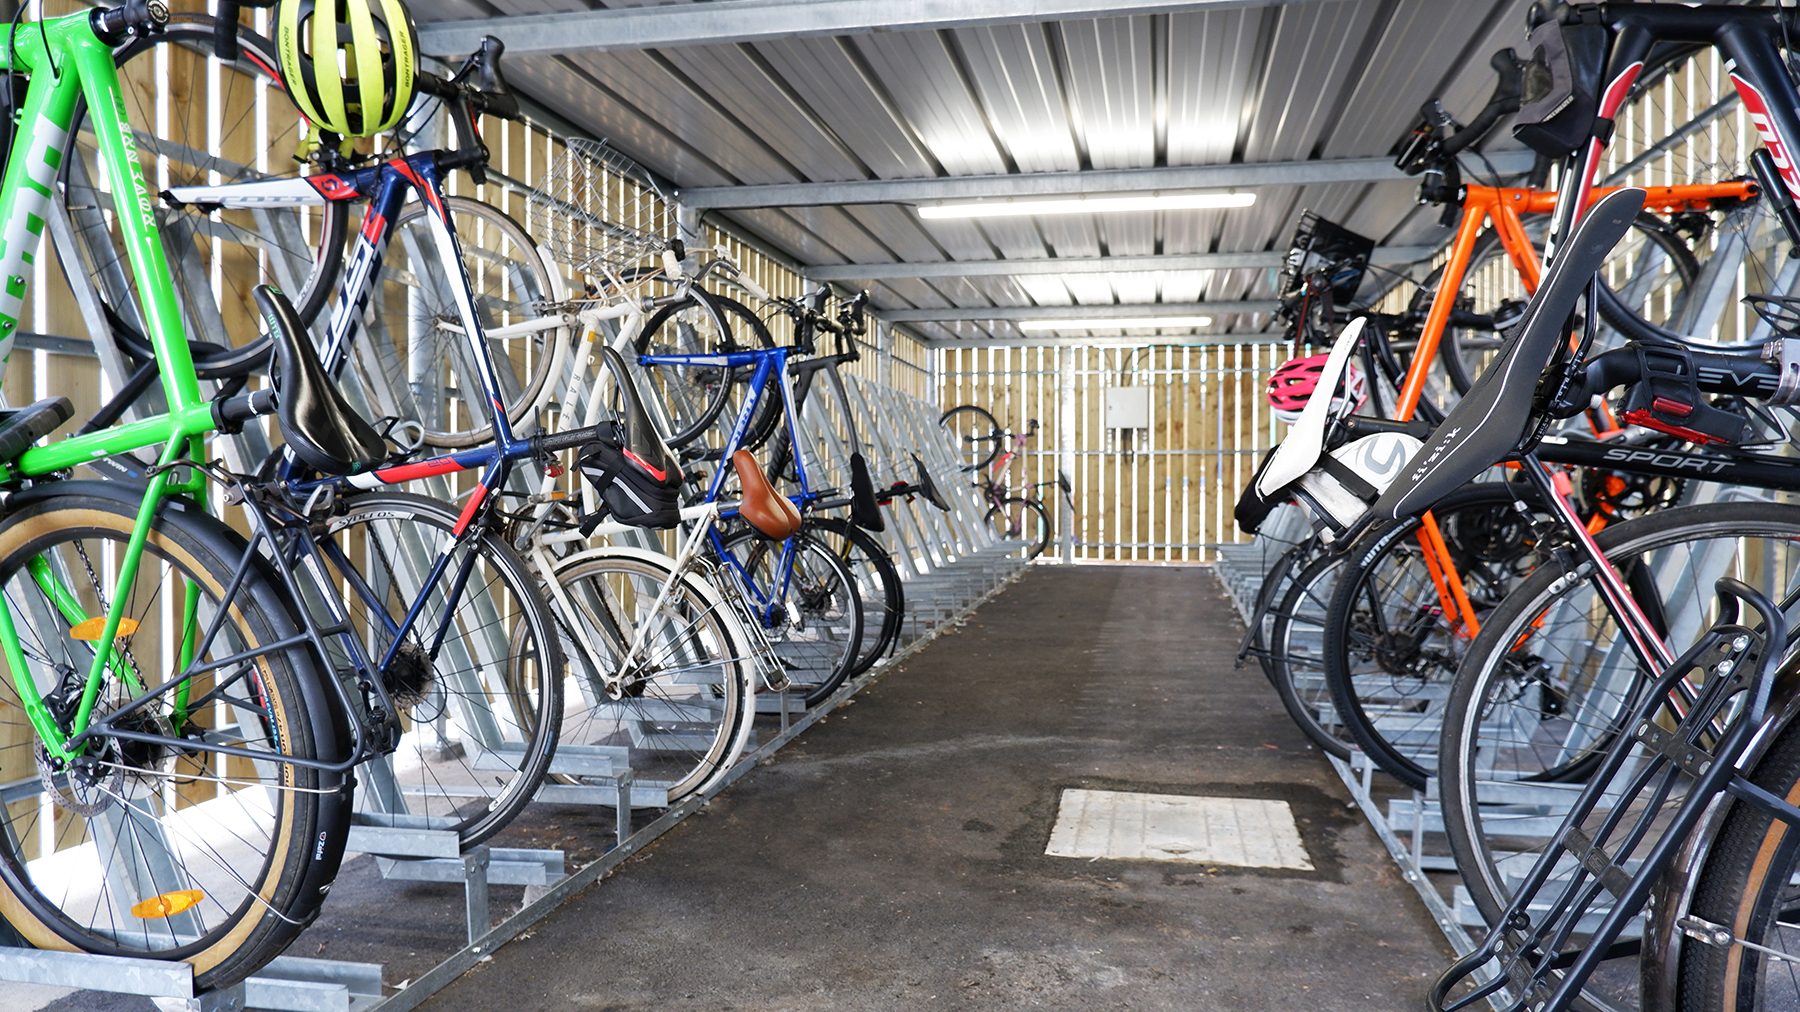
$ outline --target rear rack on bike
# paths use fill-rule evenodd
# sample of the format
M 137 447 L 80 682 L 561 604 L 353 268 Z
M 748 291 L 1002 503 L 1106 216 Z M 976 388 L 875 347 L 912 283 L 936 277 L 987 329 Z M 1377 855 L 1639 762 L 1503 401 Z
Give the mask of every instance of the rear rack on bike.
M 1717 582 L 1720 618 L 1702 638 L 1642 691 L 1610 726 L 1619 729 L 1553 839 L 1527 876 L 1483 945 L 1456 961 L 1434 984 L 1428 1007 L 1454 1012 L 1501 995 L 1503 1012 L 1527 1008 L 1549 1012 L 1571 1008 L 1600 962 L 1634 948 L 1636 941 L 1620 941 L 1692 831 L 1720 795 L 1749 790 L 1737 764 L 1765 720 L 1773 678 L 1786 641 L 1786 622 L 1779 608 L 1749 586 L 1725 577 Z

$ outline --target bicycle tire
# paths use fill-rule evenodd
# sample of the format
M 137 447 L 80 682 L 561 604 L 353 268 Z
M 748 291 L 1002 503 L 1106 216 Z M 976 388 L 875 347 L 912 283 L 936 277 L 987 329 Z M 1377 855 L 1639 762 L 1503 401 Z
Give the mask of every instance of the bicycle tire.
M 56 802 L 18 799 L 2 808 L 6 831 L 0 835 L 0 912 L 33 946 L 192 963 L 197 992 L 232 985 L 276 957 L 317 913 L 340 861 L 352 807 L 343 777 L 279 762 L 278 756 L 330 760 L 343 755 L 342 723 L 320 673 L 303 647 L 262 648 L 297 636 L 294 620 L 272 578 L 258 565 L 232 597 L 230 616 L 208 657 L 253 656 L 252 662 L 191 677 L 183 725 L 160 707 L 136 725 L 160 734 L 227 736 L 228 743 L 269 753 L 268 761 L 233 760 L 214 753 L 100 739 L 99 754 L 121 763 L 116 777 L 87 778 L 81 786 L 59 776 Z M 142 490 L 99 482 L 70 482 L 17 496 L 0 528 L 0 579 L 29 665 L 39 685 L 57 686 L 62 671 L 86 673 L 94 656 L 25 568 L 39 559 L 77 596 L 82 614 L 102 615 L 141 504 Z M 131 589 L 133 627 L 119 636 L 122 660 L 154 689 L 174 670 L 184 589 L 198 594 L 197 629 L 208 629 L 245 549 L 240 537 L 193 505 L 171 500 L 157 516 Z M 0 683 L 10 727 L 0 751 L 7 783 L 38 781 L 33 734 L 10 679 Z M 129 798 L 132 846 L 108 846 L 122 825 L 118 798 Z M 117 709 L 132 693 L 115 683 L 102 689 L 100 711 Z M 138 874 L 145 860 L 158 867 L 153 877 Z M 77 814 L 84 797 L 100 810 Z M 172 616 L 159 614 L 167 601 L 176 603 Z
M 371 662 L 379 665 L 392 651 L 395 659 L 380 671 L 407 728 L 397 751 L 385 759 L 411 814 L 427 816 L 435 829 L 454 830 L 465 850 L 498 833 L 530 800 L 548 768 L 562 720 L 565 666 L 556 629 L 533 572 L 503 539 L 489 532 L 454 544 L 442 576 L 425 589 L 431 563 L 454 538 L 460 514 L 455 505 L 407 493 L 372 492 L 346 497 L 343 512 L 328 523 L 340 587 L 350 582 L 345 562 L 359 574 L 373 601 L 350 585 L 340 593 L 350 610 L 349 621 Z M 421 616 L 397 651 L 390 623 L 415 606 Z M 454 611 L 448 608 L 448 592 L 465 566 L 469 572 Z
M 647 321 L 633 344 L 637 354 L 711 354 L 775 346 L 768 328 L 748 307 L 728 297 L 696 289 L 688 301 L 663 307 Z M 725 367 L 672 365 L 640 365 L 668 417 L 669 433 L 665 440 L 671 448 L 682 449 L 695 441 L 723 417 L 735 424 L 751 370 Z M 739 448 L 754 449 L 768 438 L 783 410 L 778 386 L 773 385 L 761 395 L 755 415 Z M 699 456 L 703 459 L 719 459 L 722 454 L 722 444 Z
M 939 425 L 949 433 L 964 472 L 972 472 L 988 466 L 1002 451 L 1005 440 L 1004 431 L 992 414 L 984 408 L 974 405 L 962 405 L 945 411 L 940 415 Z
M 700 574 L 688 570 L 677 581 L 669 558 L 637 549 L 607 547 L 585 551 L 558 561 L 552 576 L 559 589 L 553 598 L 559 633 L 566 643 L 572 692 L 566 692 L 557 759 L 550 768 L 555 781 L 572 784 L 611 783 L 594 765 L 609 768 L 622 761 L 633 770 L 633 792 L 650 792 L 660 804 L 672 804 L 715 785 L 738 759 L 752 734 L 756 685 L 755 646 L 732 607 Z M 655 646 L 621 673 L 635 635 Z M 665 585 L 671 588 L 660 609 L 656 605 Z
M 1048 512 L 1040 502 L 1022 497 L 1012 496 L 989 508 L 985 518 L 989 526 L 1000 540 L 1022 540 L 1023 544 L 1019 550 L 1022 557 L 1028 560 L 1037 558 L 1048 548 L 1052 534 Z
M 1418 538 L 1424 522 L 1416 517 L 1385 526 L 1342 571 L 1327 611 L 1322 643 L 1325 678 L 1338 717 L 1367 756 L 1380 769 L 1414 789 L 1422 789 L 1434 770 L 1444 694 L 1455 675 L 1463 636 L 1444 621 L 1441 597 Z M 1514 501 L 1537 502 L 1529 487 L 1489 481 L 1459 488 L 1431 510 L 1478 617 L 1492 609 L 1538 560 L 1531 542 L 1530 521 L 1515 511 Z
M 1791 882 L 1800 862 L 1800 834 L 1767 811 L 1734 799 L 1706 848 L 1686 911 L 1654 911 L 1652 929 L 1665 936 L 1680 936 L 1676 919 L 1685 913 L 1728 929 L 1734 938 L 1774 951 L 1768 954 L 1738 943 L 1722 948 L 1690 938 L 1679 938 L 1678 975 L 1672 980 L 1680 1002 L 1648 1007 L 1679 1008 L 1696 1012 L 1761 1009 L 1791 1009 L 1800 1004 L 1800 985 L 1791 969 L 1782 970 L 1779 956 L 1800 952 L 1792 919 L 1796 892 Z M 1791 805 L 1800 803 L 1800 724 L 1791 723 L 1779 733 L 1749 774 L 1748 780 Z M 1645 959 L 1641 989 L 1647 994 L 1658 993 L 1672 978 L 1652 959 Z
M 1269 643 L 1270 678 L 1286 710 L 1302 732 L 1324 752 L 1348 761 L 1355 741 L 1337 714 L 1325 677 L 1322 642 L 1325 618 L 1344 558 L 1341 554 L 1327 554 L 1313 560 L 1291 582 L 1274 612 Z
M 1618 627 L 1602 604 L 1587 567 L 1542 566 L 1491 613 L 1464 657 L 1445 708 L 1438 775 L 1448 842 L 1474 903 L 1490 924 L 1511 900 L 1511 885 L 1531 863 L 1560 818 L 1556 799 L 1575 791 L 1617 729 L 1617 718 L 1635 686 L 1651 676 L 1619 641 Z M 1713 578 L 1728 572 L 1779 600 L 1800 566 L 1800 510 L 1787 504 L 1738 501 L 1662 510 L 1606 528 L 1595 537 L 1602 553 L 1626 574 L 1634 598 L 1660 630 L 1674 655 L 1685 649 L 1711 624 Z
M 744 621 L 758 623 L 795 690 L 806 699 L 824 699 L 846 680 L 858 659 L 863 624 L 861 602 L 854 577 L 835 552 L 804 530 L 786 543 L 759 537 L 737 544 L 737 552 L 728 548 L 721 562 L 732 571 L 751 614 Z M 777 579 L 782 559 L 790 544 L 794 562 L 792 575 L 785 583 Z
M 1683 311 L 1687 289 L 1700 274 L 1700 264 L 1685 240 L 1662 219 L 1646 211 L 1639 214 L 1626 241 L 1610 255 L 1602 273 L 1612 276 L 1601 288 L 1599 311 L 1604 322 L 1627 337 L 1644 334 L 1646 325 L 1655 326 L 1625 300 L 1629 299 L 1638 307 L 1657 305 L 1657 318 L 1666 321 Z M 1471 294 L 1458 300 L 1478 315 L 1492 315 L 1504 299 L 1518 300 L 1521 310 L 1526 294 L 1496 232 L 1490 229 L 1478 239 L 1462 284 Z M 1457 396 L 1465 394 L 1487 361 L 1497 354 L 1505 339 L 1501 333 L 1448 325 L 1438 349 L 1444 371 Z M 1438 267 L 1421 286 L 1420 293 L 1435 292 L 1444 267 Z M 1634 277 L 1664 277 L 1662 281 L 1634 282 Z M 1602 339 L 1602 348 L 1617 343 L 1616 339 Z M 1633 261 L 1628 271 L 1619 264 L 1628 258 Z
M 341 202 L 321 206 L 218 210 L 194 206 L 158 208 L 158 223 L 190 341 L 196 344 L 196 373 L 202 378 L 238 377 L 264 365 L 272 342 L 260 334 L 252 287 L 269 282 L 288 292 L 303 321 L 311 324 L 329 300 L 340 268 L 349 209 Z M 173 14 L 163 32 L 133 40 L 115 52 L 127 114 L 139 128 L 140 154 L 153 187 L 243 181 L 263 175 L 250 165 L 205 155 L 210 143 L 225 144 L 252 133 L 258 91 L 267 88 L 282 96 L 280 102 L 261 101 L 273 114 L 269 150 L 293 149 L 297 140 L 290 104 L 286 102 L 273 43 L 239 24 L 240 56 L 231 70 L 220 70 L 217 89 L 193 87 L 211 77 L 215 19 L 205 14 Z M 141 314 L 136 285 L 111 206 L 114 199 L 99 170 L 83 104 L 78 104 L 72 123 L 70 152 L 60 167 L 57 197 L 68 215 L 79 250 L 59 250 L 59 260 L 72 285 L 93 282 L 113 341 L 139 363 L 154 359 Z M 169 98 L 175 85 L 195 93 L 185 102 Z M 143 130 L 160 123 L 163 140 L 152 139 Z M 242 157 L 253 164 L 260 153 L 248 150 Z
M 426 445 L 454 449 L 491 442 L 492 427 L 478 377 L 481 366 L 461 329 L 461 313 L 455 296 L 463 280 L 446 274 L 430 231 L 429 208 L 415 200 L 397 218 L 362 335 L 371 345 L 351 349 L 350 357 L 363 381 L 369 402 L 378 413 L 418 420 Z M 500 209 L 466 197 L 444 198 L 462 250 L 471 301 L 486 331 L 536 318 L 556 290 L 553 280 L 525 229 Z M 567 328 L 556 327 L 515 338 L 486 338 L 511 425 L 521 426 L 529 420 L 547 379 L 555 343 L 570 340 Z
M 1247 630 L 1244 655 L 1255 657 L 1272 686 L 1275 681 L 1275 661 L 1271 652 L 1272 633 L 1276 609 L 1291 587 L 1295 577 L 1309 565 L 1318 550 L 1317 542 L 1310 538 L 1283 551 L 1265 574 L 1258 588 L 1252 611 L 1252 621 Z
M 1757 293 L 1794 294 L 1776 289 L 1791 243 L 1768 201 L 1757 199 L 1736 207 L 1719 207 L 1675 216 L 1676 225 L 1699 264 L 1702 286 L 1710 273 L 1739 279 L 1685 313 L 1663 310 L 1607 319 L 1628 339 L 1645 341 L 1715 337 L 1724 342 L 1748 340 L 1759 319 L 1740 299 Z M 1662 136 L 1670 123 L 1683 122 L 1697 99 L 1707 105 L 1731 88 L 1707 46 L 1660 43 L 1653 47 L 1626 100 L 1612 120 L 1617 124 L 1610 152 L 1626 162 L 1635 152 L 1623 146 L 1622 140 L 1635 136 L 1647 141 Z M 1706 144 L 1677 147 L 1673 156 L 1655 158 L 1617 182 L 1602 175 L 1599 185 L 1653 186 L 1737 179 L 1744 175 L 1740 156 L 1726 144 L 1708 153 Z

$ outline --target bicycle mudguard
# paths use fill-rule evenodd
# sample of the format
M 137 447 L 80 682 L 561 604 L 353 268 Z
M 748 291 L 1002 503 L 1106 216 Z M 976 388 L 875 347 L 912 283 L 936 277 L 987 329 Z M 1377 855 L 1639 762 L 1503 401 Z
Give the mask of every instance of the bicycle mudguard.
M 850 482 L 852 495 L 851 510 L 851 520 L 859 527 L 872 532 L 881 532 L 885 530 L 885 517 L 877 502 L 870 472 L 866 461 L 860 451 L 853 451 L 850 456 Z
M 1422 513 L 1446 495 L 1516 451 L 1529 434 L 1539 379 L 1560 343 L 1567 340 L 1567 322 L 1607 254 L 1626 233 L 1645 202 L 1643 189 L 1620 189 L 1599 200 L 1585 216 L 1539 286 L 1520 325 L 1495 361 L 1490 364 L 1413 458 L 1412 466 L 1388 487 L 1363 518 L 1362 525 L 1383 519 L 1397 519 Z

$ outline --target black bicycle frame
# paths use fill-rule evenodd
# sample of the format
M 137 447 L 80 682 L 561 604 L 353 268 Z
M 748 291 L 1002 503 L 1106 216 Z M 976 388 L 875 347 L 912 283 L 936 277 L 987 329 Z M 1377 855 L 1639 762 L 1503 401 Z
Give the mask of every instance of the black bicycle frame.
M 1545 462 L 1578 467 L 1666 477 L 1711 481 L 1724 484 L 1784 491 L 1800 491 L 1800 458 L 1787 458 L 1761 454 L 1742 454 L 1640 447 L 1592 440 L 1546 437 L 1536 448 L 1535 455 Z
M 1552 236 L 1566 236 L 1570 224 L 1584 214 L 1611 134 L 1612 120 L 1627 98 L 1653 45 L 1658 42 L 1713 45 L 1726 57 L 1725 66 L 1750 117 L 1791 193 L 1800 194 L 1800 170 L 1793 162 L 1796 141 L 1800 141 L 1800 101 L 1784 68 L 1779 45 L 1796 28 L 1795 10 L 1780 7 L 1684 6 L 1665 4 L 1608 3 L 1599 5 L 1602 19 L 1612 34 L 1612 45 L 1595 133 L 1580 150 L 1573 175 L 1577 185 L 1563 185 L 1553 224 Z

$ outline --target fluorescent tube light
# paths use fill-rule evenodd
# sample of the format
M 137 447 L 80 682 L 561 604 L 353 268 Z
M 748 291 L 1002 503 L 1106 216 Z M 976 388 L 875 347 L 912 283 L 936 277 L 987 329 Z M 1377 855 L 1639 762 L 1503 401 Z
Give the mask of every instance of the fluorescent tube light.
M 1141 211 L 1148 210 L 1248 207 L 1256 201 L 1253 193 L 1223 193 L 1177 194 L 1164 195 L 1160 194 L 1120 197 L 1052 199 L 1046 200 L 994 201 L 920 206 L 917 211 L 922 218 L 933 219 L 960 217 L 976 217 Z
M 1022 330 L 1089 330 L 1163 329 L 1168 330 L 1207 327 L 1213 323 L 1213 318 L 1206 316 L 1184 317 L 1161 317 L 1106 319 L 1032 320 L 1019 321 L 1017 325 Z

